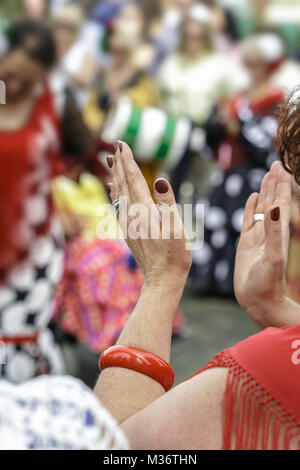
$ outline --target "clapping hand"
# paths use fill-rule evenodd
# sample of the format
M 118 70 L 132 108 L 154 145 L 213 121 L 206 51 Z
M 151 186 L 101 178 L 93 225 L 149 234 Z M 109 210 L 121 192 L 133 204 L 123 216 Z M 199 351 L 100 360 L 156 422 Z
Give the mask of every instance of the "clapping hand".
M 251 195 L 246 205 L 244 221 L 236 258 L 235 275 L 235 289 L 236 297 L 241 306 L 245 308 L 256 325 L 261 328 L 269 326 L 281 326 L 285 324 L 283 317 L 286 309 L 286 286 L 285 275 L 288 256 L 290 215 L 291 211 L 291 176 L 282 168 L 281 163 L 275 162 L 270 171 L 265 177 L 262 184 L 260 194 L 255 193 Z M 255 221 L 255 214 L 260 214 L 259 218 L 264 220 Z

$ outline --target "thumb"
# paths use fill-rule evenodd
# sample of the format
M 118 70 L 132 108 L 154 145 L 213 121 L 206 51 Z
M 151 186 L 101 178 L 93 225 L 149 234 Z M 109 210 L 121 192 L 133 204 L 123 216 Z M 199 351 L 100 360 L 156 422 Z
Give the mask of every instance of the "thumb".
M 268 210 L 265 220 L 265 252 L 267 260 L 272 264 L 277 266 L 282 264 L 284 265 L 286 260 L 284 258 L 283 244 L 282 227 L 281 218 L 280 207 L 273 207 Z
M 182 238 L 183 235 L 187 239 L 183 225 L 183 224 L 176 202 L 173 190 L 169 182 L 165 179 L 158 179 L 154 185 L 154 195 L 156 203 L 160 206 L 162 226 L 162 231 L 165 236 L 168 234 L 171 229 L 170 236 L 177 238 Z M 166 220 L 168 221 L 171 213 L 173 218 L 173 223 L 171 227 L 169 226 L 169 222 L 166 223 L 165 228 L 169 231 L 166 233 L 164 233 L 164 215 L 168 216 Z M 170 208 L 171 212 L 168 212 Z
M 165 179 L 162 178 L 157 180 L 156 181 L 154 185 L 154 194 L 155 200 L 157 204 L 164 204 L 170 206 L 170 207 L 176 204 L 175 196 L 174 195 L 173 190 L 169 182 Z

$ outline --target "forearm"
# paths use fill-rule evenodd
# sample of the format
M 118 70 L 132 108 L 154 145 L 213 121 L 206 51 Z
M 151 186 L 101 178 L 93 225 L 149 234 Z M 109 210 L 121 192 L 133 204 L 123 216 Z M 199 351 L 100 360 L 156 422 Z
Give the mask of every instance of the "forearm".
M 171 340 L 174 315 L 180 301 L 185 283 L 185 276 L 180 280 L 168 281 L 167 285 L 163 282 L 158 286 L 145 285 L 138 303 L 119 339 L 117 344 L 139 348 L 155 354 L 168 362 L 170 361 Z M 113 415 L 121 423 L 146 407 L 165 393 L 164 389 L 161 385 L 145 375 L 130 370 L 118 368 L 109 368 L 102 372 L 96 385 L 95 392 L 103 404 Z
M 295 325 L 300 323 L 300 306 L 289 298 L 285 297 L 280 301 L 272 303 L 271 302 L 261 303 L 252 306 L 247 309 L 247 312 L 252 320 L 259 329 L 264 329 L 268 327 L 273 327 L 278 328 Z

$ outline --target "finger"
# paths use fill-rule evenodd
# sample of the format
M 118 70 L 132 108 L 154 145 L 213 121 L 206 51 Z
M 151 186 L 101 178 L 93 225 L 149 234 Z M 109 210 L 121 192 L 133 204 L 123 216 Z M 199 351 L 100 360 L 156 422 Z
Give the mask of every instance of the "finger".
M 275 161 L 272 165 L 270 170 L 270 174 L 274 177 L 277 178 L 281 165 L 282 164 L 278 161 Z
M 118 192 L 119 192 L 119 196 L 124 196 L 128 197 L 129 189 L 127 183 L 128 183 L 126 178 L 125 171 L 123 165 L 122 159 L 123 147 L 123 143 L 116 140 L 115 145 L 115 170 Z
M 115 196 L 111 195 L 112 202 L 118 198 L 119 197 L 119 193 L 118 182 L 116 172 L 116 160 L 115 156 L 111 155 L 107 157 L 107 162 L 109 169 L 111 177 L 112 183 L 114 190 L 114 195 Z
M 170 206 L 170 207 L 176 204 L 176 202 L 173 190 L 169 182 L 165 179 L 162 178 L 157 180 L 156 181 L 154 185 L 154 193 L 155 201 L 159 204 L 164 204 Z
M 274 205 L 284 205 L 290 207 L 291 202 L 292 184 L 292 179 L 291 175 L 287 173 L 284 169 L 280 163 L 279 165 L 277 177 L 277 183 L 274 202 Z
M 183 234 L 187 238 L 188 238 L 183 226 L 182 220 L 177 207 L 174 193 L 172 188 L 169 182 L 165 179 L 161 178 L 156 181 L 154 185 L 154 197 L 159 207 L 159 212 L 161 217 L 162 231 L 164 235 L 164 216 L 167 215 L 171 222 L 170 231 L 170 235 L 181 238 Z
M 273 207 L 269 209 L 265 219 L 265 253 L 267 261 L 275 267 L 282 267 L 284 273 L 286 261 L 287 261 L 285 252 L 283 249 L 282 224 L 281 217 L 281 212 L 280 207 Z
M 264 213 L 264 207 L 266 192 L 267 187 L 269 178 L 270 177 L 270 173 L 267 173 L 264 178 L 262 182 L 262 183 L 259 195 L 258 202 L 256 210 L 256 213 Z
M 263 212 L 266 214 L 270 208 L 270 207 L 274 205 L 275 195 L 277 183 L 277 179 L 274 175 L 274 172 L 271 172 L 269 176 L 268 181 L 266 187 L 265 193 L 264 208 Z
M 120 149 L 119 154 L 120 162 L 122 166 L 124 175 L 126 180 L 129 192 L 135 203 L 153 203 L 153 201 L 147 183 L 133 156 L 133 154 L 129 146 L 124 142 L 120 142 Z
M 253 193 L 249 198 L 246 205 L 245 210 L 243 224 L 241 234 L 246 233 L 253 228 L 255 222 L 254 221 L 254 216 L 256 212 L 259 197 L 259 193 Z
M 109 183 L 106 185 L 107 193 L 111 201 L 112 202 L 116 200 L 116 195 L 114 187 L 115 186 L 111 183 Z
M 286 172 L 280 163 L 279 164 L 278 179 L 275 198 L 274 205 L 280 207 L 282 228 L 283 248 L 285 257 L 288 257 L 290 234 L 291 207 L 292 197 L 292 179 L 291 175 Z

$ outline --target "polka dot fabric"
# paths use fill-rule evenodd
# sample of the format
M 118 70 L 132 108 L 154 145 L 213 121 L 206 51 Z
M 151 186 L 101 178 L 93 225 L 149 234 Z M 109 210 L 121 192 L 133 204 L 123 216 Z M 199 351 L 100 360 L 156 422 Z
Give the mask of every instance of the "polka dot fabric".
M 259 191 L 264 176 L 277 157 L 277 121 L 276 117 L 278 104 L 283 100 L 282 91 L 270 87 L 269 91 L 263 98 L 251 101 L 245 93 L 240 94 L 232 101 L 230 115 L 237 123 L 239 130 L 238 135 L 233 135 L 224 128 L 220 128 L 214 111 L 207 125 L 207 142 L 216 156 L 218 170 L 213 176 L 211 193 L 205 204 L 204 233 L 204 246 L 193 252 L 193 265 L 191 271 L 191 277 L 196 288 L 203 294 L 226 296 L 234 296 L 234 288 L 233 284 L 235 256 L 244 216 L 244 208 L 251 193 Z
M 225 175 L 214 188 L 210 197 L 205 203 L 204 234 L 204 244 L 203 248 L 193 252 L 193 264 L 191 272 L 192 280 L 200 291 L 211 294 L 230 295 L 234 294 L 233 282 L 234 264 L 236 249 L 243 221 L 244 213 L 244 207 L 249 196 L 252 192 L 259 191 L 262 180 L 266 172 L 262 169 L 255 169 L 249 170 L 241 168 Z

